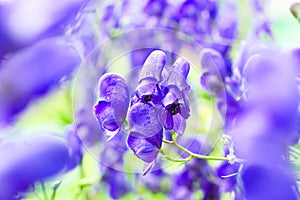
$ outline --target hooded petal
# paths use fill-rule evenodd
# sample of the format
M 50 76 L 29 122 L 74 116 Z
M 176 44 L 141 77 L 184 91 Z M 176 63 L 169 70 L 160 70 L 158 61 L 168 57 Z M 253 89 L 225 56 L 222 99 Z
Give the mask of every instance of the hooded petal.
M 190 69 L 190 65 L 187 61 L 182 58 L 178 58 L 174 63 L 171 69 L 171 71 L 167 80 L 167 83 L 163 83 L 163 84 L 168 85 L 174 85 L 181 89 L 182 90 L 189 90 L 189 86 L 186 81 L 186 79 L 188 75 Z
M 142 81 L 141 81 L 139 85 L 137 86 L 136 91 L 137 96 L 141 98 L 142 96 L 149 95 L 153 95 L 156 89 L 157 82 L 152 79 L 146 78 Z
M 201 66 L 205 72 L 208 72 L 214 75 L 219 79 L 224 79 L 225 76 L 229 74 L 230 74 L 229 69 L 226 67 L 224 59 L 221 54 L 217 51 L 211 48 L 206 48 L 208 49 L 205 49 L 203 54 L 201 58 Z
M 142 68 L 139 79 L 139 84 L 143 79 L 148 78 L 152 78 L 156 80 L 156 81 L 160 81 L 161 79 L 161 74 L 163 69 L 166 62 L 166 55 L 163 51 L 157 50 L 155 50 L 148 56 Z
M 104 98 L 108 101 L 111 101 L 118 98 L 122 98 L 121 97 L 129 99 L 129 90 L 127 85 L 124 79 L 118 75 L 109 73 L 105 73 L 99 80 L 99 84 L 100 98 Z

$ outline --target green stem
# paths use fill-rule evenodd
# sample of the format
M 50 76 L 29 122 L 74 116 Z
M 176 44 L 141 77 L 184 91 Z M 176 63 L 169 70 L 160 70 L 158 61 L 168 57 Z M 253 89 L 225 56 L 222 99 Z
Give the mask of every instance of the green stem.
M 56 191 L 58 190 L 54 189 L 51 197 L 51 200 L 55 200 L 56 195 Z
M 81 163 L 79 167 L 80 167 L 80 178 L 81 180 L 85 178 L 84 168 L 83 167 L 83 163 Z M 85 191 L 84 186 L 80 185 L 80 189 L 82 194 L 84 195 L 84 199 L 87 200 L 88 200 L 88 196 L 86 192 Z
M 227 157 L 212 156 L 208 156 L 194 153 L 182 146 L 175 141 L 174 140 L 172 141 L 167 140 L 163 139 L 163 141 L 164 143 L 172 145 L 176 147 L 186 153 L 190 155 L 191 158 L 189 159 L 196 158 L 207 160 L 212 160 L 225 161 L 229 161 L 233 158 Z
M 44 198 L 44 200 L 48 200 L 48 197 L 45 186 L 43 181 L 41 181 L 41 186 Z
M 52 195 L 51 196 L 51 200 L 55 200 L 57 192 L 57 190 L 60 186 L 62 182 L 61 180 L 56 182 L 55 181 L 53 188 Z

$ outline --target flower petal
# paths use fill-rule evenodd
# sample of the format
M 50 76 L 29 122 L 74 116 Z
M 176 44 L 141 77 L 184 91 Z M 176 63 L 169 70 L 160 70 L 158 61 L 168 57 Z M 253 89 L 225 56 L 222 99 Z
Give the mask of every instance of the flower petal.
M 117 130 L 114 128 L 108 128 L 114 123 L 112 122 L 108 122 L 115 118 L 117 125 L 120 126 L 123 122 L 126 116 L 130 98 L 129 89 L 124 79 L 121 77 L 117 75 L 108 73 L 102 76 L 99 81 L 100 98 L 104 99 L 102 102 L 101 106 L 104 106 L 103 102 L 108 102 L 111 104 L 105 106 L 110 106 L 110 111 L 108 112 L 111 112 L 109 119 L 106 120 L 107 124 L 105 124 L 109 127 L 105 128 L 111 131 Z M 101 109 L 104 113 L 104 108 L 99 107 L 99 113 Z M 106 119 L 102 118 L 102 125 L 104 125 L 103 121 Z
M 111 103 L 106 101 L 99 101 L 97 105 L 95 107 L 95 114 L 98 120 L 104 129 L 106 129 L 110 131 L 114 131 L 118 129 L 123 122 L 123 119 L 119 118 L 117 118 L 114 114 L 114 110 L 111 106 Z
M 138 132 L 142 134 L 146 137 L 150 137 L 154 135 L 159 132 L 162 128 L 162 125 L 159 119 L 157 109 L 153 106 L 150 104 L 137 102 L 139 103 L 134 104 L 130 109 L 128 119 L 131 131 L 136 132 Z
M 188 90 L 190 86 L 187 84 L 186 79 L 188 75 L 190 69 L 190 65 L 187 61 L 182 58 L 178 58 L 174 63 L 171 69 L 171 71 L 167 80 L 167 81 L 168 82 L 163 84 L 170 85 L 175 85 L 181 89 L 182 90 Z
M 134 133 L 130 133 L 127 142 L 129 147 L 134 151 L 135 155 L 144 161 L 148 163 L 150 163 L 154 160 L 155 160 L 158 154 L 158 150 L 161 146 L 162 142 L 162 130 L 157 134 L 155 135 L 150 138 L 139 137 L 133 136 L 131 135 L 138 135 Z
M 174 124 L 173 129 L 177 134 L 182 135 L 183 135 L 184 132 L 186 127 L 186 121 L 179 113 L 175 115 L 173 115 L 173 122 Z
M 155 50 L 148 56 L 142 68 L 139 79 L 139 84 L 143 79 L 148 78 L 152 78 L 156 80 L 156 81 L 160 81 L 162 71 L 166 62 L 166 55 L 163 51 L 157 50 Z
M 164 125 L 165 129 L 168 130 L 172 130 L 174 126 L 173 119 L 172 115 L 167 111 L 165 111 L 166 113 L 166 119 Z

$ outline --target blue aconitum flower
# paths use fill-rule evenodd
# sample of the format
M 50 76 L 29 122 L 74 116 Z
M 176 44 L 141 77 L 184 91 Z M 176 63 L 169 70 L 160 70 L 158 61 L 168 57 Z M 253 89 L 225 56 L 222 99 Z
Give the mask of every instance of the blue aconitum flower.
M 130 108 L 129 113 L 129 121 L 130 131 L 129 136 L 127 142 L 129 147 L 134 151 L 135 155 L 144 161 L 150 163 L 155 160 L 158 154 L 158 150 L 161 148 L 163 135 L 163 128 L 161 123 L 159 119 L 157 109 L 153 105 L 146 103 L 136 103 Z
M 170 72 L 168 77 L 162 82 L 161 90 L 163 98 L 162 99 L 162 104 L 163 108 L 160 109 L 160 118 L 163 123 L 166 130 L 173 130 L 180 135 L 183 135 L 186 125 L 186 120 L 189 116 L 190 110 L 189 100 L 187 95 L 190 90 L 190 86 L 188 84 L 186 80 L 190 69 L 189 63 L 185 60 L 181 58 L 178 58 L 173 65 Z
M 166 55 L 164 52 L 159 50 L 155 50 L 149 55 L 145 61 L 141 70 L 140 75 L 138 81 L 138 85 L 135 91 L 135 92 L 137 99 L 132 99 L 132 104 L 136 102 L 138 100 L 146 103 L 151 101 L 152 102 L 156 105 L 161 105 L 162 95 L 158 87 L 159 82 L 161 82 L 162 78 L 162 72 L 166 63 Z
M 69 160 L 69 153 L 66 141 L 57 136 L 51 135 L 37 135 L 33 136 L 23 136 L 16 138 L 4 138 L 0 143 L 0 153 L 3 160 L 0 165 L 0 199 L 11 199 L 16 196 L 21 192 L 25 192 L 34 186 L 34 183 L 38 181 L 42 181 L 57 174 L 67 167 Z
M 224 120 L 224 128 L 227 129 L 231 128 L 235 123 L 235 119 L 238 115 L 242 113 L 244 109 L 244 103 L 241 99 L 239 100 L 235 99 L 232 94 L 225 90 L 221 93 L 220 93 L 217 99 L 217 107 L 221 115 L 223 116 Z
M 62 34 L 67 26 L 72 22 L 77 14 L 84 5 L 87 4 L 88 0 L 66 0 L 62 1 L 44 0 L 16 0 L 12 1 L 5 1 L 0 2 L 0 41 L 1 45 L 0 52 L 0 57 L 6 53 L 31 44 L 46 37 Z
M 226 1 L 223 1 L 220 5 L 216 18 L 216 30 L 215 30 L 218 36 L 217 41 L 213 41 L 211 45 L 208 45 L 211 47 L 215 49 L 223 55 L 227 55 L 229 52 L 233 43 L 234 43 L 237 38 L 238 34 L 238 18 L 237 5 L 237 1 L 235 0 L 230 0 Z
M 40 41 L 29 47 L 15 53 L 0 63 L 0 125 L 4 125 L 13 121 L 16 115 L 20 112 L 34 99 L 45 94 L 64 77 L 70 74 L 80 62 L 80 58 L 77 52 L 73 47 L 69 45 L 67 39 L 60 37 L 53 38 L 50 38 Z
M 129 100 L 130 96 L 128 87 L 124 79 L 118 75 L 112 74 L 106 74 L 99 79 L 100 100 L 95 107 L 95 114 L 103 128 L 109 131 L 115 131 L 121 127 L 125 119 L 127 111 L 129 104 Z

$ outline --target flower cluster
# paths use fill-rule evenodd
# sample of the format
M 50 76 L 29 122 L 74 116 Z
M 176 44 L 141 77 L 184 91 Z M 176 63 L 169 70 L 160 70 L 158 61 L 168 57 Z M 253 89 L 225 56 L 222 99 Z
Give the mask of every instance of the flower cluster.
M 154 50 L 147 58 L 143 66 L 139 76 L 138 85 L 135 90 L 134 95 L 131 100 L 130 107 L 128 113 L 128 121 L 130 130 L 127 142 L 129 147 L 132 149 L 136 156 L 148 163 L 154 161 L 158 154 L 158 150 L 161 148 L 164 129 L 167 130 L 172 130 L 181 135 L 183 134 L 186 126 L 186 120 L 189 116 L 190 111 L 189 108 L 188 94 L 190 87 L 186 81 L 190 68 L 189 63 L 182 58 L 178 58 L 170 69 L 165 69 L 166 57 L 165 53 L 159 50 Z M 115 131 L 121 129 L 126 116 L 129 103 L 129 89 L 125 82 L 120 76 L 113 74 L 105 74 L 99 79 L 100 97 L 101 99 L 95 107 L 95 114 L 103 128 L 109 131 Z

